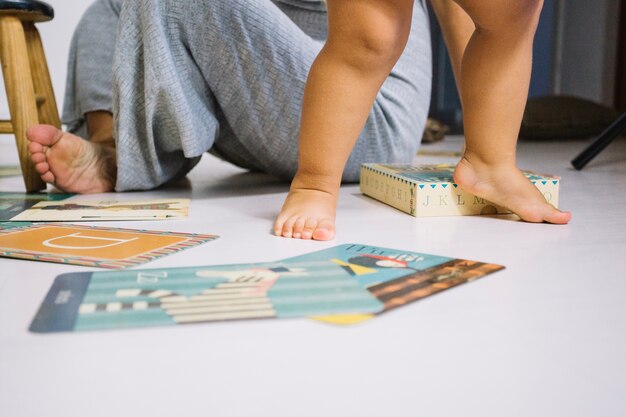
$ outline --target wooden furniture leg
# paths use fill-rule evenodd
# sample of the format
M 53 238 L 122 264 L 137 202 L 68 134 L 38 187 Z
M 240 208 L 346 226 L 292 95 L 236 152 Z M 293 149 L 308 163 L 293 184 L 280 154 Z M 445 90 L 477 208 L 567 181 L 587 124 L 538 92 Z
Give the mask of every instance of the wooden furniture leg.
M 40 123 L 52 125 L 60 129 L 61 125 L 58 110 L 48 66 L 40 35 L 37 29 L 33 23 L 25 22 L 24 27 L 27 47 L 35 95 L 37 99 L 39 120 Z
M 1 16 L 0 21 L 0 58 L 2 65 L 5 85 L 11 117 L 11 122 L 14 132 L 26 189 L 29 193 L 46 188 L 46 184 L 40 177 L 30 159 L 27 147 L 26 129 L 31 126 L 39 124 L 39 118 L 29 59 L 25 33 L 23 24 L 16 16 Z

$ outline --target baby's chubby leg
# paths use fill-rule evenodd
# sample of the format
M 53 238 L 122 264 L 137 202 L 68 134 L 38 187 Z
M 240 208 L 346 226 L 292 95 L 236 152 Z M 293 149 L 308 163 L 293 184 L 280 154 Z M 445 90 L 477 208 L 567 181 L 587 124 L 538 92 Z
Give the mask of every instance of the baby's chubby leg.
M 340 0 L 328 0 L 329 32 L 327 42 L 313 64 L 307 82 L 304 95 L 299 146 L 298 170 L 291 185 L 289 194 L 275 223 L 274 230 L 276 235 L 291 238 L 326 240 L 333 239 L 335 234 L 335 218 L 338 194 L 344 167 L 358 137 L 366 122 L 377 93 L 402 53 L 409 36 L 412 14 L 413 0 L 361 0 L 357 2 L 348 2 Z
M 533 222 L 568 223 L 572 214 L 559 211 L 546 202 L 543 196 L 523 175 L 516 166 L 516 147 L 520 124 L 527 98 L 531 73 L 533 40 L 543 4 L 543 0 L 454 0 L 471 18 L 476 28 L 465 49 L 457 76 L 463 104 L 466 145 L 465 153 L 455 172 L 455 181 L 466 190 L 512 210 L 524 220 Z M 435 10 L 443 3 L 450 0 L 434 0 Z

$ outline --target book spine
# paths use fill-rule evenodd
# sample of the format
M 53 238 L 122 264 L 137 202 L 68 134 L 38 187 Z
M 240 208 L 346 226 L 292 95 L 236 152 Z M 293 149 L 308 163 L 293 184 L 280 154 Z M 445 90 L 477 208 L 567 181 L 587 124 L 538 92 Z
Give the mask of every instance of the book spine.
M 438 216 L 479 215 L 511 214 L 509 210 L 465 191 L 453 183 L 435 183 L 429 184 L 417 184 L 415 207 L 415 217 Z M 558 208 L 558 189 L 559 181 L 533 181 L 533 183 L 545 197 L 548 202 Z
M 454 183 L 427 183 L 418 185 L 416 205 L 416 217 L 439 216 L 480 215 L 507 214 L 511 212 L 486 200 L 469 193 L 463 190 Z
M 533 180 L 531 181 L 538 189 L 543 195 L 547 202 L 554 206 L 556 208 L 558 208 L 559 200 L 559 189 L 560 181 L 557 179 L 548 179 L 546 180 Z
M 360 172 L 360 189 L 362 193 L 405 212 L 411 215 L 415 216 L 416 184 L 412 182 L 398 177 L 389 173 L 386 173 L 366 166 L 362 166 Z
M 360 187 L 362 193 L 414 216 L 418 217 L 439 216 L 478 215 L 510 214 L 510 211 L 465 191 L 453 183 L 447 182 L 419 183 L 402 178 L 392 173 L 379 170 L 373 167 L 362 166 Z M 559 180 L 544 180 L 532 181 L 549 203 L 558 208 Z

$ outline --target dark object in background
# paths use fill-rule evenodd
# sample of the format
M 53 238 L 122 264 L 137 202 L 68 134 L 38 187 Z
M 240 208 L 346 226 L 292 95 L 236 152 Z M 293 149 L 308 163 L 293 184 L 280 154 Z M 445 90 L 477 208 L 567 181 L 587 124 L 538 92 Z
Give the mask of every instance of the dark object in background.
M 619 117 L 620 112 L 609 107 L 581 98 L 565 96 L 548 96 L 529 99 L 524 114 L 520 134 L 520 138 L 534 140 L 584 139 L 596 136 L 601 133 Z
M 422 143 L 432 143 L 440 141 L 444 139 L 445 135 L 449 130 L 449 127 L 441 122 L 433 118 L 428 118 L 426 124 L 422 140 Z
M 615 139 L 620 136 L 626 134 L 626 113 L 624 113 L 616 120 L 604 131 L 600 135 L 597 139 L 573 160 L 571 161 L 573 166 L 578 170 L 582 170 L 587 163 L 589 162 Z

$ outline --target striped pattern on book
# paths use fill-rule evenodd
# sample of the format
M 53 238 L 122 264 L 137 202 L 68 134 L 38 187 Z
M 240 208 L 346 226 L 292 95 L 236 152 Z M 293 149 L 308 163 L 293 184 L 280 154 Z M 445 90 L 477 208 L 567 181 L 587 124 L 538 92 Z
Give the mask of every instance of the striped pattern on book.
M 511 214 L 508 210 L 476 196 L 465 191 L 456 184 L 453 179 L 454 165 L 446 164 L 429 165 L 383 164 L 366 163 L 361 165 L 360 178 L 360 189 L 362 193 L 416 217 L 466 215 L 478 215 Z M 524 171 L 527 177 L 553 206 L 558 207 L 560 178 L 553 176 L 536 174 L 529 171 Z

